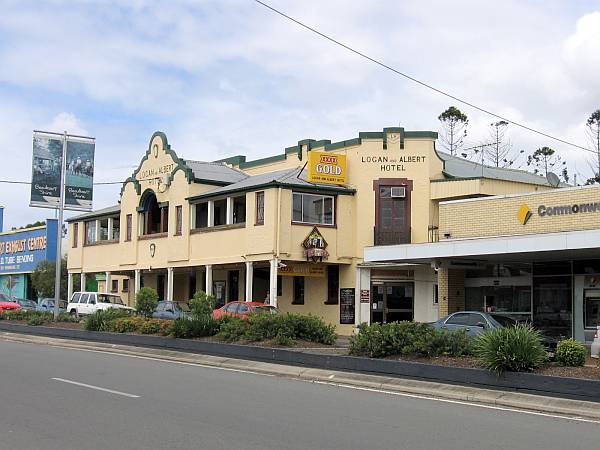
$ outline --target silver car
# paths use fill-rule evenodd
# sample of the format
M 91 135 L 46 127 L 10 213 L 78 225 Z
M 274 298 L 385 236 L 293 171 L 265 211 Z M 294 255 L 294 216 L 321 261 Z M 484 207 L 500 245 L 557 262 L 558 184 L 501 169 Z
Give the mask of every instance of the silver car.
M 591 346 L 591 357 L 594 358 L 599 358 L 600 356 L 600 326 L 598 326 L 592 343 Z

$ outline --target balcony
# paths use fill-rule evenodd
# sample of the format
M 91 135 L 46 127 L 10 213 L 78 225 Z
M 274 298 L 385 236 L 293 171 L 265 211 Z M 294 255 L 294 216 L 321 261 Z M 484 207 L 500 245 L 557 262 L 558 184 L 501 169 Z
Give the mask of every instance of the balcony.
M 374 228 L 374 245 L 391 245 L 406 244 L 411 243 L 411 233 L 410 229 L 403 231 L 384 231 Z

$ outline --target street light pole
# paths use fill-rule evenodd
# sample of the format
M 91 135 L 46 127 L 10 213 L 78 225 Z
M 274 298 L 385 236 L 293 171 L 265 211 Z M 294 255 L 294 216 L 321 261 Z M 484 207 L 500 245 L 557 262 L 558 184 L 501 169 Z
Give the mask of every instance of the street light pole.
M 55 278 L 55 289 L 54 320 L 58 320 L 60 297 L 61 272 L 62 254 L 62 234 L 63 214 L 65 201 L 66 169 L 67 131 L 65 131 L 63 135 L 63 142 L 61 166 L 60 181 L 60 193 L 58 213 L 57 234 Z

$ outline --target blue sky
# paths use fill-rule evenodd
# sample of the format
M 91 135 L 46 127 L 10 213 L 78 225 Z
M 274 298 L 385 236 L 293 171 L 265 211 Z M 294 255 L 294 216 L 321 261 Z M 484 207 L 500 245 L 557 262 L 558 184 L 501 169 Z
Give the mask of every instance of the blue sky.
M 121 181 L 129 175 L 142 157 L 152 132 L 162 129 L 179 155 L 192 159 L 213 160 L 238 153 L 254 158 L 275 154 L 305 138 L 341 140 L 356 137 L 358 132 L 400 125 L 408 129 L 439 130 L 438 114 L 454 102 L 404 80 L 282 19 L 250 0 L 188 1 L 4 1 L 0 26 L 0 179 L 30 180 L 31 132 L 36 129 L 86 134 L 97 137 L 96 181 Z M 272 0 L 271 5 L 409 74 L 514 119 L 586 146 L 585 119 L 600 106 L 600 1 L 461 1 L 368 1 L 314 0 L 294 1 Z M 29 187 L 0 184 L 0 203 L 6 207 L 5 224 L 10 227 L 45 218 L 50 211 L 28 208 Z M 556 149 L 582 177 L 590 175 L 587 153 L 511 127 L 508 132 L 514 149 L 530 152 L 546 144 Z M 457 104 L 470 117 L 468 144 L 485 141 L 492 118 Z M 98 208 L 117 203 L 120 186 L 97 186 L 94 206 Z

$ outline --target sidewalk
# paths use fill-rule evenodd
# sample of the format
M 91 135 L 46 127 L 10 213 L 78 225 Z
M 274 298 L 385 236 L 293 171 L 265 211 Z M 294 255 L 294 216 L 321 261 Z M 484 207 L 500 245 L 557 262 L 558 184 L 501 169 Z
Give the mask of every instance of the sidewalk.
M 600 408 L 597 403 L 533 395 L 516 392 L 499 391 L 447 384 L 358 373 L 318 369 L 205 355 L 160 349 L 136 347 L 132 346 L 43 337 L 5 332 L 0 332 L 0 339 L 7 341 L 116 354 L 131 357 L 154 359 L 182 364 L 190 364 L 227 370 L 236 370 L 295 379 L 307 382 L 313 382 L 357 389 L 361 389 L 400 395 L 405 395 L 459 402 L 561 416 L 571 418 L 584 418 L 600 422 Z

